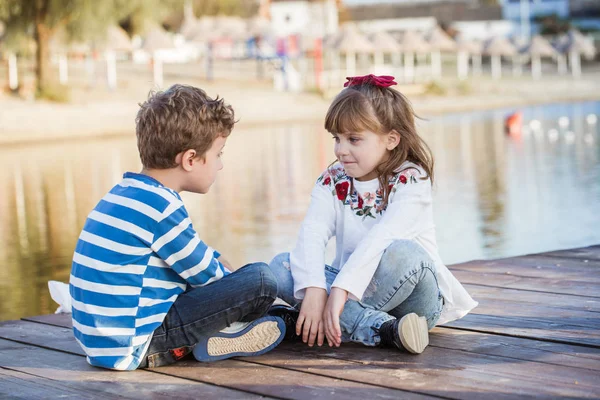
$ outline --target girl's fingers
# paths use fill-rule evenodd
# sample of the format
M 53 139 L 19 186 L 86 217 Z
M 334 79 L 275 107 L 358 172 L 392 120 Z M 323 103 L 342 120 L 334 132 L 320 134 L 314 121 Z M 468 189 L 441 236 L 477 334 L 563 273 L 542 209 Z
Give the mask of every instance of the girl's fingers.
M 304 343 L 307 343 L 311 327 L 311 321 L 305 321 L 302 333 L 302 339 Z
M 339 347 L 341 343 L 341 330 L 339 324 L 339 318 L 334 314 L 330 323 L 331 325 L 332 336 L 334 336 L 336 346 Z
M 302 332 L 302 328 L 305 320 L 305 316 L 302 314 L 300 314 L 297 321 L 296 326 L 296 335 L 300 336 Z
M 317 344 L 318 346 L 322 346 L 324 342 L 324 332 L 323 323 L 321 320 L 318 325 L 318 329 Z
M 309 333 L 308 345 L 312 347 L 314 345 L 316 337 L 318 332 L 318 328 L 314 325 L 316 324 L 312 324 L 311 327 L 311 329 Z
M 334 337 L 332 334 L 330 320 L 328 315 L 324 317 L 324 321 L 325 327 L 324 325 L 325 334 L 329 343 L 330 347 L 335 344 Z

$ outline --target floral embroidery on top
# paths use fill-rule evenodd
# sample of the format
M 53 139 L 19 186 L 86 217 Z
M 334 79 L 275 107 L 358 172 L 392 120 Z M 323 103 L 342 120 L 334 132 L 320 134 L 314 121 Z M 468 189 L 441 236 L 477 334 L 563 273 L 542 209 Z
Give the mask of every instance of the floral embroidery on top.
M 383 192 L 381 188 L 377 189 L 375 193 L 367 192 L 359 194 L 353 184 L 353 179 L 347 176 L 342 166 L 336 164 L 327 170 L 318 178 L 317 182 L 327 186 L 333 185 L 332 194 L 342 201 L 344 205 L 349 205 L 356 215 L 365 218 L 369 217 L 376 218 L 376 214 L 382 214 L 386 208 L 383 204 Z M 412 167 L 397 172 L 388 179 L 390 195 L 396 192 L 396 185 L 398 182 L 404 185 L 411 183 L 417 183 L 417 178 L 420 173 L 416 168 Z

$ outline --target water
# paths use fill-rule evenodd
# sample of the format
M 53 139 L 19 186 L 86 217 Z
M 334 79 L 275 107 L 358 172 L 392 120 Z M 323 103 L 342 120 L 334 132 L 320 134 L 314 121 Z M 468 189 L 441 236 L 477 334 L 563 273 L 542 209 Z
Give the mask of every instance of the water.
M 538 120 L 541 129 L 526 129 L 521 137 L 509 137 L 504 134 L 503 119 L 512 109 L 439 117 L 419 122 L 419 129 L 436 156 L 435 213 L 440 253 L 447 264 L 476 259 L 496 258 L 600 243 L 600 137 L 598 125 L 586 122 L 588 115 L 600 115 L 600 102 L 525 108 L 525 123 L 535 128 Z M 124 171 L 140 171 L 134 137 L 97 140 L 80 140 L 42 145 L 3 146 L 0 150 L 0 320 L 53 312 L 56 306 L 48 295 L 47 281 L 51 279 L 67 282 L 73 248 L 87 215 L 101 197 L 119 180 Z M 309 193 L 317 176 L 333 158 L 333 142 L 319 123 L 292 126 L 283 125 L 235 131 L 228 142 L 224 156 L 225 168 L 207 196 L 184 194 L 184 198 L 196 229 L 204 240 L 236 264 L 269 259 L 277 253 L 291 249 L 309 200 Z M 561 115 L 569 118 L 568 126 L 558 126 Z

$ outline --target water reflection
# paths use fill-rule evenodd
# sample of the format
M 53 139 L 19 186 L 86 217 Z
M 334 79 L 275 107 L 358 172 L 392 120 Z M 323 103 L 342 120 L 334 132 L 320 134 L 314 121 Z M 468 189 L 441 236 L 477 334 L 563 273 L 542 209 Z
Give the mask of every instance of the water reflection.
M 509 110 L 447 116 L 419 122 L 419 128 L 436 155 L 435 216 L 441 253 L 447 263 L 528 253 L 600 243 L 600 138 L 597 125 L 586 121 L 589 115 L 600 115 L 600 102 L 527 108 L 524 112 L 527 128 L 520 137 L 509 137 L 504 134 L 503 121 Z M 73 248 L 87 215 L 104 193 L 119 181 L 124 171 L 138 171 L 140 167 L 133 137 L 31 146 L 13 146 L 0 149 L 0 320 L 52 312 L 56 307 L 49 297 L 46 283 L 50 278 L 67 282 Z M 183 194 L 195 227 L 205 240 L 237 264 L 269 258 L 293 246 L 298 228 L 308 204 L 310 191 L 317 176 L 333 158 L 333 141 L 318 123 L 235 131 L 227 144 L 224 157 L 225 167 L 211 192 L 205 196 Z

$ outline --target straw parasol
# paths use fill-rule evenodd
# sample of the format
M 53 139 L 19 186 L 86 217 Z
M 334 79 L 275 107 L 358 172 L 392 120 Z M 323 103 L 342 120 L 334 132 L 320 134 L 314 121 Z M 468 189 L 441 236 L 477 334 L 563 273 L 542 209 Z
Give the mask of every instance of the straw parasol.
M 456 42 L 457 58 L 457 70 L 458 78 L 462 80 L 466 79 L 468 75 L 469 65 L 469 57 L 473 57 L 473 68 L 477 73 L 481 73 L 481 54 L 483 50 L 481 42 L 474 40 L 461 40 Z
M 496 37 L 491 39 L 485 44 L 484 49 L 484 53 L 493 56 L 514 56 L 518 53 L 517 49 L 509 40 L 504 37 Z
M 121 52 L 128 52 L 133 50 L 133 45 L 131 40 L 128 34 L 121 27 L 112 25 L 108 27 L 104 40 L 100 41 L 98 46 L 100 49 Z
M 444 31 L 438 26 L 436 26 L 424 36 L 426 40 L 429 44 L 432 49 L 442 51 L 456 51 L 456 42 Z
M 557 50 L 550 44 L 550 42 L 539 35 L 537 35 L 532 38 L 530 45 L 526 47 L 525 51 L 531 56 L 532 64 L 532 76 L 536 79 L 541 78 L 541 57 L 549 57 L 556 58 L 559 54 Z
M 406 31 L 401 37 L 398 41 L 401 48 L 402 52 L 407 53 L 424 53 L 430 51 L 430 46 L 424 38 L 423 35 L 418 32 L 414 31 Z
M 142 47 L 146 52 L 152 53 L 162 49 L 169 49 L 174 47 L 173 41 L 167 32 L 163 29 L 157 26 L 151 29 L 146 36 Z
M 374 52 L 374 61 L 375 65 L 380 66 L 384 65 L 384 54 L 387 53 L 392 55 L 392 63 L 397 65 L 397 58 L 400 54 L 400 47 L 397 41 L 388 33 L 384 31 L 380 31 L 372 34 L 368 36 L 369 41 L 372 43 Z
M 222 16 L 218 16 L 215 21 L 215 31 L 218 32 L 218 36 L 222 38 L 229 38 L 235 40 L 241 40 L 245 39 L 250 36 L 247 25 L 246 21 L 240 17 Z
M 432 75 L 437 78 L 441 77 L 442 71 L 441 51 L 456 51 L 456 44 L 452 38 L 438 26 L 436 26 L 426 34 L 425 38 L 430 46 L 431 50 L 431 61 Z
M 399 58 L 400 56 L 400 46 L 393 36 L 384 31 L 379 31 L 366 36 L 372 45 L 374 56 L 374 65 L 376 68 L 383 67 L 385 63 L 384 58 L 384 54 L 391 54 L 391 61 L 392 65 L 396 65 L 400 64 Z
M 415 53 L 420 54 L 426 53 L 430 51 L 430 47 L 421 33 L 414 31 L 405 31 L 398 41 L 401 51 L 404 55 L 404 77 L 407 82 L 413 82 L 415 75 Z
M 383 31 L 379 31 L 368 36 L 369 41 L 371 42 L 375 51 L 386 53 L 394 53 L 400 51 L 400 46 L 396 40 L 388 33 Z
M 346 73 L 349 75 L 354 75 L 356 70 L 356 54 L 362 53 L 363 54 L 373 52 L 374 49 L 372 44 L 368 41 L 366 37 L 354 29 L 345 29 L 342 33 L 333 47 L 337 52 L 346 54 Z
M 595 57 L 596 51 L 595 47 L 592 41 L 587 38 L 577 30 L 572 29 L 563 37 L 559 40 L 559 51 L 568 55 L 570 59 L 572 72 L 573 76 L 579 77 L 581 74 L 581 55 L 588 59 L 592 59 Z
M 493 38 L 488 41 L 484 47 L 484 53 L 491 56 L 492 64 L 492 76 L 497 79 L 501 77 L 501 57 L 504 56 L 509 57 L 513 57 L 517 55 L 518 51 L 516 47 L 507 39 L 503 37 L 498 36 Z

